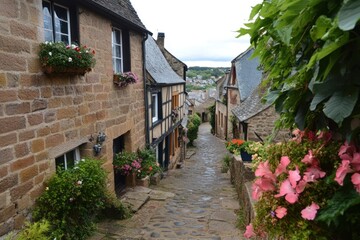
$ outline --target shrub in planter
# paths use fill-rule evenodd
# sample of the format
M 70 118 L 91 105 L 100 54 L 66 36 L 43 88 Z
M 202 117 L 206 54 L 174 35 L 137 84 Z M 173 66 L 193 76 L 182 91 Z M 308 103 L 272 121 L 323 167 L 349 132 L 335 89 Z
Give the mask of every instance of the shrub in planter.
M 37 221 L 44 219 L 48 221 L 51 225 L 51 239 L 86 239 L 91 234 L 94 229 L 94 224 L 95 218 L 99 211 L 104 208 L 106 197 L 106 173 L 101 167 L 101 161 L 90 159 L 86 159 L 80 161 L 74 169 L 64 170 L 60 170 L 47 182 L 45 191 L 37 200 L 33 213 L 34 220 Z

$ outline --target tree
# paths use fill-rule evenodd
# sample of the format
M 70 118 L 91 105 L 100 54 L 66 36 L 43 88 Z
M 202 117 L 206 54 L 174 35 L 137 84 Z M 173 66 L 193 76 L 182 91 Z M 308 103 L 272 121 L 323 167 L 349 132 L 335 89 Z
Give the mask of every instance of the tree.
M 264 100 L 274 104 L 281 117 L 277 122 L 277 127 L 297 127 L 301 129 L 329 129 L 349 139 L 358 140 L 359 125 L 355 122 L 359 121 L 360 107 L 359 92 L 360 82 L 357 78 L 360 74 L 360 26 L 359 22 L 360 14 L 360 0 L 341 1 L 335 0 L 274 0 L 263 2 L 253 7 L 250 17 L 250 22 L 239 30 L 239 37 L 246 34 L 251 35 L 251 42 L 255 49 L 253 56 L 258 56 L 262 66 L 267 76 L 263 84 L 269 88 Z

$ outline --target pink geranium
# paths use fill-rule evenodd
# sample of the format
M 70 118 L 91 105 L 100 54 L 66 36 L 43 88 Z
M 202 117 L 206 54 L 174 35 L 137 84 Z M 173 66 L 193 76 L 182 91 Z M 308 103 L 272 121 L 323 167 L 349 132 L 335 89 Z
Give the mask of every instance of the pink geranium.
M 350 162 L 352 168 L 356 171 L 360 171 L 360 154 L 359 152 L 355 152 L 353 155 L 353 157 Z
M 312 202 L 312 204 L 301 211 L 302 218 L 306 219 L 307 220 L 314 220 L 316 216 L 317 212 L 318 209 L 320 208 L 316 203 Z
M 245 239 L 246 238 L 250 238 L 256 236 L 256 235 L 253 228 L 252 224 L 250 224 L 246 226 L 246 230 L 244 234 Z
M 286 173 L 287 171 L 286 169 L 290 162 L 290 160 L 288 156 L 282 156 L 280 162 L 280 163 L 276 169 L 275 171 L 275 175 L 278 176 L 283 173 Z
M 343 181 L 347 173 L 351 172 L 350 163 L 350 161 L 348 160 L 342 160 L 342 162 L 338 169 L 337 168 L 335 180 L 339 185 L 343 186 Z
M 303 177 L 304 181 L 309 182 L 315 182 L 317 179 L 322 178 L 327 174 L 319 169 L 321 168 L 315 167 L 308 167 L 305 172 Z
M 293 188 L 291 184 L 289 179 L 287 179 L 281 183 L 279 194 L 276 194 L 274 197 L 278 198 L 279 197 L 285 196 L 285 200 L 292 204 L 296 202 L 297 202 L 298 198 L 298 193 L 295 188 Z
M 252 186 L 252 197 L 254 200 L 258 200 L 262 193 L 266 191 L 272 191 L 276 190 L 273 180 L 272 179 L 262 178 L 264 177 L 256 179 Z
M 267 161 L 265 162 L 261 162 L 258 166 L 255 172 L 255 176 L 259 177 L 263 177 L 265 178 L 272 179 L 275 183 L 276 177 L 272 172 L 270 169 L 269 162 Z
M 305 156 L 301 161 L 302 162 L 312 166 L 318 166 L 319 164 L 318 160 L 316 158 L 313 154 L 312 150 L 309 150 L 308 154 L 306 155 Z
M 298 181 L 301 179 L 300 172 L 298 168 L 298 167 L 297 165 L 295 170 L 290 170 L 289 172 L 289 176 L 288 178 L 293 188 L 295 188 L 297 184 L 297 180 Z
M 287 209 L 283 207 L 279 206 L 278 206 L 276 210 L 275 209 L 276 217 L 280 219 L 284 217 L 287 213 Z
M 360 173 L 354 173 L 351 178 L 351 180 L 355 187 L 356 191 L 360 193 Z

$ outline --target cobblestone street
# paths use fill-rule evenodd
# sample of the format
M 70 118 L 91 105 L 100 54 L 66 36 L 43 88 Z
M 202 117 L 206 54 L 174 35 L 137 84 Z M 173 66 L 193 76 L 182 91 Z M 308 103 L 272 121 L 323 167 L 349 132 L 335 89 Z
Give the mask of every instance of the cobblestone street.
M 168 172 L 165 178 L 161 180 L 160 184 L 156 186 L 149 186 L 154 191 L 162 191 L 167 193 L 167 197 L 163 199 L 150 199 L 132 218 L 124 220 L 103 222 L 98 225 L 98 233 L 92 239 L 181 239 L 185 240 L 196 239 L 223 240 L 229 240 L 242 239 L 242 234 L 240 230 L 236 228 L 236 212 L 239 208 L 238 202 L 235 190 L 231 184 L 229 174 L 225 173 L 221 173 L 221 162 L 223 157 L 227 152 L 225 148 L 224 142 L 213 136 L 210 132 L 210 125 L 207 123 L 200 125 L 198 137 L 195 141 L 196 148 L 194 148 L 195 153 L 190 158 L 186 160 L 181 169 L 172 170 Z

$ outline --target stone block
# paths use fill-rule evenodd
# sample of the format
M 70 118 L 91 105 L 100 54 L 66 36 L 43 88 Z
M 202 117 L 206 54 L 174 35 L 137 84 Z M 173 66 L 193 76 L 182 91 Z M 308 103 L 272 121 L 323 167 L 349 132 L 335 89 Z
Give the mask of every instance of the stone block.
M 14 159 L 14 157 L 13 148 L 11 147 L 7 148 L 0 149 L 0 165 L 5 163 L 9 162 Z
M 25 72 L 26 70 L 26 59 L 20 55 L 15 55 L 6 53 L 2 53 L 0 56 L 0 69 L 2 69 L 4 71 L 21 71 Z
M 33 165 L 25 169 L 21 170 L 19 174 L 20 182 L 23 183 L 35 177 L 38 173 L 38 167 L 37 165 Z
M 43 139 L 39 138 L 40 139 L 34 139 L 31 143 L 31 149 L 33 153 L 35 153 L 43 151 L 45 148 L 45 143 Z
M 0 102 L 2 103 L 16 101 L 17 99 L 17 94 L 15 90 L 11 90 L 7 89 L 9 90 L 0 90 Z M 4 77 L 5 79 L 5 75 L 4 74 L 0 74 L 0 79 Z
M 26 123 L 25 118 L 24 116 L 12 116 L 14 117 L 10 117 L 2 118 L 0 120 L 0 126 L 1 126 L 0 130 L 0 134 L 6 133 L 12 131 L 23 129 L 26 127 Z
M 31 111 L 33 112 L 46 109 L 48 107 L 47 104 L 48 106 L 47 100 L 43 99 L 34 99 L 32 103 L 31 104 Z
M 35 160 L 33 155 L 30 156 L 25 158 L 19 159 L 18 159 L 10 164 L 10 170 L 13 172 L 15 172 L 22 169 L 26 169 L 25 168 L 30 166 L 35 163 Z
M 22 157 L 27 156 L 25 155 L 29 154 L 29 149 L 28 144 L 23 142 L 24 143 L 22 143 L 15 145 L 14 149 L 15 151 L 15 157 L 19 158 Z
M 61 134 L 56 134 L 46 137 L 45 144 L 46 148 L 49 148 L 57 146 L 62 143 L 64 142 L 64 136 Z
M 151 177 L 147 176 L 141 179 L 136 179 L 136 186 L 149 187 L 150 183 L 150 178 Z
M 151 176 L 150 180 L 150 184 L 154 185 L 158 185 L 160 183 L 161 177 L 159 173 L 154 174 L 153 176 Z
M 30 103 L 26 102 L 21 102 L 23 103 L 12 103 L 6 104 L 5 109 L 5 113 L 8 115 L 14 115 L 21 114 L 25 114 L 30 112 Z
M 28 123 L 32 126 L 41 124 L 43 121 L 43 115 L 42 113 L 39 113 L 35 114 L 31 114 L 27 116 L 28 119 Z
M 29 181 L 21 185 L 18 185 L 10 190 L 11 200 L 14 201 L 15 201 L 23 196 L 27 195 L 30 190 L 32 189 L 33 185 L 32 181 Z
M 15 132 L 5 135 L 4 134 L 1 138 L 0 145 L 0 147 L 4 147 L 15 144 L 17 141 L 17 134 Z
M 39 90 L 37 89 L 19 89 L 18 94 L 19 99 L 22 100 L 32 100 L 38 98 L 39 98 L 40 94 Z

